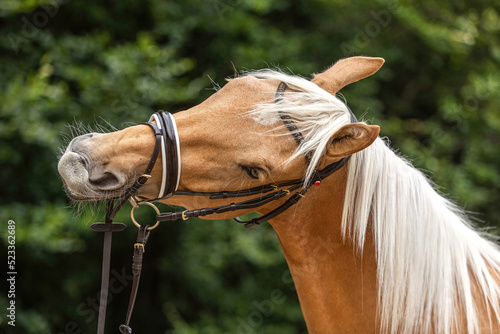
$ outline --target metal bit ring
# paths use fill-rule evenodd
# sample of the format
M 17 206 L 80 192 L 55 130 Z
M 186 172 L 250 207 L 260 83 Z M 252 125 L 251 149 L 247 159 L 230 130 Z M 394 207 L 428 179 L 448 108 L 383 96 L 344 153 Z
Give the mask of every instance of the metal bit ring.
M 139 205 L 136 207 L 132 207 L 130 215 L 131 217 L 132 222 L 139 228 L 140 228 L 140 225 L 136 220 L 134 216 L 134 210 L 142 205 L 147 205 L 151 207 L 156 211 L 157 215 L 160 215 L 160 211 L 154 204 L 147 202 L 142 202 L 137 204 Z M 156 224 L 153 226 L 148 227 L 148 230 L 151 230 L 155 228 L 159 225 L 160 221 L 156 221 Z

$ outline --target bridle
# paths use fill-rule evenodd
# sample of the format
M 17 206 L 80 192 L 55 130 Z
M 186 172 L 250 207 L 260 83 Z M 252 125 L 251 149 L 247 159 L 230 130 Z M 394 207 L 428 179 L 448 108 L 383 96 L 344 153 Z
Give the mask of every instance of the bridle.
M 90 227 L 95 231 L 104 232 L 104 240 L 102 274 L 98 327 L 97 334 L 103 334 L 104 330 L 108 292 L 112 232 L 123 230 L 127 226 L 121 223 L 114 223 L 113 220 L 118 212 L 126 202 L 130 201 L 132 205 L 131 218 L 135 225 L 139 228 L 137 241 L 134 245 L 133 265 L 133 282 L 125 324 L 120 326 L 120 332 L 124 334 L 131 334 L 132 330 L 129 325 L 139 284 L 143 255 L 151 230 L 157 227 L 160 222 L 165 221 L 186 220 L 190 218 L 241 210 L 253 209 L 291 195 L 286 201 L 263 216 L 245 222 L 239 218 L 234 218 L 238 223 L 242 223 L 246 227 L 258 225 L 277 216 L 298 202 L 303 198 L 312 185 L 320 185 L 322 180 L 331 175 L 344 166 L 349 160 L 351 156 L 347 156 L 327 166 L 321 170 L 316 170 L 311 180 L 299 179 L 237 191 L 199 192 L 177 191 L 181 172 L 180 147 L 179 138 L 175 121 L 171 113 L 160 111 L 153 114 L 148 122 L 136 124 L 147 125 L 152 128 L 155 138 L 155 144 L 151 158 L 145 170 L 120 198 L 108 199 L 106 203 L 106 218 L 104 223 L 95 223 Z M 161 213 L 152 202 L 168 199 L 174 195 L 195 196 L 204 196 L 213 199 L 225 199 L 261 195 L 257 197 L 236 203 L 207 208 Z M 136 198 L 139 189 L 147 182 L 161 152 L 162 162 L 162 180 L 157 198 L 153 200 L 141 201 Z M 139 224 L 134 217 L 134 210 L 143 204 L 153 207 L 157 213 L 156 224 L 152 226 Z M 290 117 L 285 113 L 279 110 L 279 115 L 299 146 L 305 143 L 304 137 Z M 287 85 L 282 81 L 276 90 L 275 103 L 282 101 Z M 310 152 L 303 156 L 309 166 L 312 153 Z M 350 113 L 351 123 L 357 122 L 356 117 L 346 105 Z

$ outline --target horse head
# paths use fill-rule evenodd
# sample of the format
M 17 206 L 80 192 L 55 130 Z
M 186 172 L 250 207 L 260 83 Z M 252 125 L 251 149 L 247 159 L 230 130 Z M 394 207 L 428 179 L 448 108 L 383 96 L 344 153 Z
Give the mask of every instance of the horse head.
M 334 96 L 342 87 L 375 73 L 383 64 L 382 58 L 352 57 L 340 61 L 324 72 L 315 76 L 308 84 L 289 82 L 282 101 L 284 105 L 275 103 L 275 91 L 280 82 L 281 73 L 269 71 L 257 71 L 228 81 L 225 86 L 199 105 L 174 114 L 180 145 L 181 172 L 178 188 L 180 193 L 189 192 L 235 191 L 283 181 L 304 178 L 308 170 L 319 169 L 365 148 L 375 140 L 379 131 L 378 126 L 351 122 L 345 104 Z M 67 194 L 73 200 L 88 200 L 92 201 L 121 196 L 132 185 L 148 164 L 155 144 L 155 138 L 150 127 L 142 124 L 111 133 L 90 133 L 74 138 L 69 144 L 59 162 L 58 168 L 63 180 Z M 297 143 L 278 116 L 276 108 L 286 108 L 296 117 L 307 140 L 299 149 L 306 149 L 315 155 L 311 167 L 299 153 Z M 162 178 L 162 163 L 157 163 L 151 173 L 151 177 L 135 196 L 141 200 L 153 200 L 157 198 Z M 178 195 L 163 201 L 191 209 L 199 207 L 218 205 L 230 201 Z M 217 218 L 228 218 L 254 211 L 251 209 L 217 216 Z M 320 108 L 309 108 L 315 102 Z M 327 120 L 333 120 L 334 125 L 328 124 Z

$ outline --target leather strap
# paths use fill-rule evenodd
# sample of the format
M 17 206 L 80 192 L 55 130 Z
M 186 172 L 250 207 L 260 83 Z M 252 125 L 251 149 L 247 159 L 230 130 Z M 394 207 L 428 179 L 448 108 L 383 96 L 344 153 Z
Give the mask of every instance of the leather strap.
M 247 228 L 254 226 L 260 225 L 260 224 L 269 220 L 277 216 L 285 211 L 293 205 L 297 203 L 300 199 L 304 197 L 304 192 L 301 191 L 294 194 L 286 201 L 284 203 L 268 213 L 260 217 L 253 219 L 249 221 L 244 221 L 237 217 L 233 219 L 242 224 Z
M 109 275 L 110 271 L 111 253 L 112 233 L 116 231 L 121 231 L 125 229 L 127 225 L 120 223 L 113 223 L 110 214 L 113 209 L 113 201 L 106 201 L 106 221 L 103 223 L 95 223 L 91 225 L 91 230 L 98 232 L 104 232 L 103 251 L 102 271 L 101 280 L 101 286 L 99 304 L 98 327 L 97 334 L 103 334 L 105 329 L 106 308 L 108 297 Z
M 120 325 L 119 329 L 122 334 L 131 334 L 132 330 L 129 325 L 135 302 L 139 285 L 141 275 L 143 255 L 145 251 L 145 247 L 151 231 L 148 230 L 149 225 L 141 225 L 138 231 L 138 235 L 136 243 L 134 245 L 134 251 L 132 267 L 133 273 L 133 280 L 130 298 L 127 312 L 125 322 L 125 324 Z
M 303 181 L 301 180 L 294 180 L 292 181 L 288 181 L 276 184 L 270 184 L 258 187 L 243 190 L 235 191 L 211 192 L 185 192 L 179 191 L 175 193 L 176 195 L 195 196 L 209 196 L 210 199 L 223 199 L 230 198 L 245 197 L 260 194 L 264 194 L 273 191 L 278 190 L 278 188 L 286 187 L 299 184 Z
M 283 122 L 286 126 L 296 141 L 299 147 L 305 142 L 304 137 L 290 116 L 286 114 L 281 110 L 279 110 L 278 113 Z M 287 87 L 286 83 L 281 82 L 278 86 L 275 96 L 275 103 L 280 103 L 283 99 L 284 93 Z M 305 156 L 306 161 L 308 165 L 311 163 L 312 152 L 308 152 Z
M 301 199 L 305 197 L 305 193 L 310 189 L 312 183 L 307 184 L 309 185 L 304 186 L 302 190 L 294 194 L 286 201 L 284 203 L 268 213 L 260 217 L 253 219 L 249 221 L 242 221 L 239 217 L 233 219 L 239 223 L 243 223 L 246 228 L 258 225 L 271 219 L 277 216 L 282 213 L 293 205 L 297 203 Z M 336 171 L 341 168 L 347 163 L 350 158 L 350 155 L 339 161 L 328 166 L 322 171 L 319 174 L 322 179 L 332 174 Z
M 283 204 L 269 213 L 261 217 L 250 220 L 252 221 L 245 222 L 237 218 L 236 221 L 240 223 L 244 223 L 246 227 L 258 225 L 276 216 L 284 211 L 304 197 L 311 184 L 306 185 L 302 179 L 300 182 L 293 181 L 272 186 L 270 188 L 277 191 L 257 198 L 237 203 L 233 203 L 226 205 L 201 209 L 162 213 L 156 217 L 158 221 L 173 221 L 181 219 L 184 220 L 191 218 L 204 216 L 212 214 L 218 214 L 233 211 L 256 208 L 275 200 L 281 199 L 297 189 L 302 188 L 302 191 L 295 194 Z M 349 156 L 340 160 L 325 167 L 322 171 L 318 172 L 319 177 L 323 179 L 334 173 L 345 165 L 351 157 Z M 292 184 L 292 186 L 284 190 L 276 190 L 286 184 Z
M 173 221 L 181 219 L 186 220 L 190 218 L 206 216 L 212 214 L 218 214 L 233 211 L 256 208 L 275 200 L 280 199 L 290 194 L 290 192 L 295 190 L 302 186 L 299 183 L 285 190 L 281 190 L 253 199 L 237 203 L 231 203 L 227 205 L 201 209 L 172 212 L 167 212 L 157 215 L 157 221 Z
M 164 199 L 168 198 L 172 196 L 176 190 L 177 186 L 177 182 L 179 175 L 179 170 L 178 159 L 180 158 L 178 155 L 176 140 L 175 129 L 171 119 L 169 119 L 173 116 L 162 111 L 159 112 L 159 113 L 162 124 L 162 129 L 164 129 L 164 139 L 166 151 L 166 156 L 169 162 L 166 167 L 167 169 L 167 181 L 165 191 L 159 199 Z
M 112 230 L 104 231 L 103 254 L 102 268 L 101 281 L 101 286 L 99 304 L 98 328 L 97 333 L 104 333 L 105 327 L 106 310 L 106 306 L 108 301 L 109 284 L 110 266 L 111 256 Z M 105 225 L 114 225 L 110 222 L 106 222 Z

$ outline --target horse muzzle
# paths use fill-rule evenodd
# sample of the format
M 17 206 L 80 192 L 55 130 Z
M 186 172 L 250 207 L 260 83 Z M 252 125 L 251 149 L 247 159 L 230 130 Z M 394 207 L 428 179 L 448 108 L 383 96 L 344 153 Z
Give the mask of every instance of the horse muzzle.
M 63 182 L 67 195 L 73 200 L 98 200 L 119 195 L 128 182 L 126 176 L 119 172 L 107 169 L 105 165 L 101 164 L 95 164 L 89 154 L 91 151 L 90 139 L 102 135 L 97 133 L 91 133 L 77 137 L 73 139 L 60 159 L 58 165 L 58 170 Z

